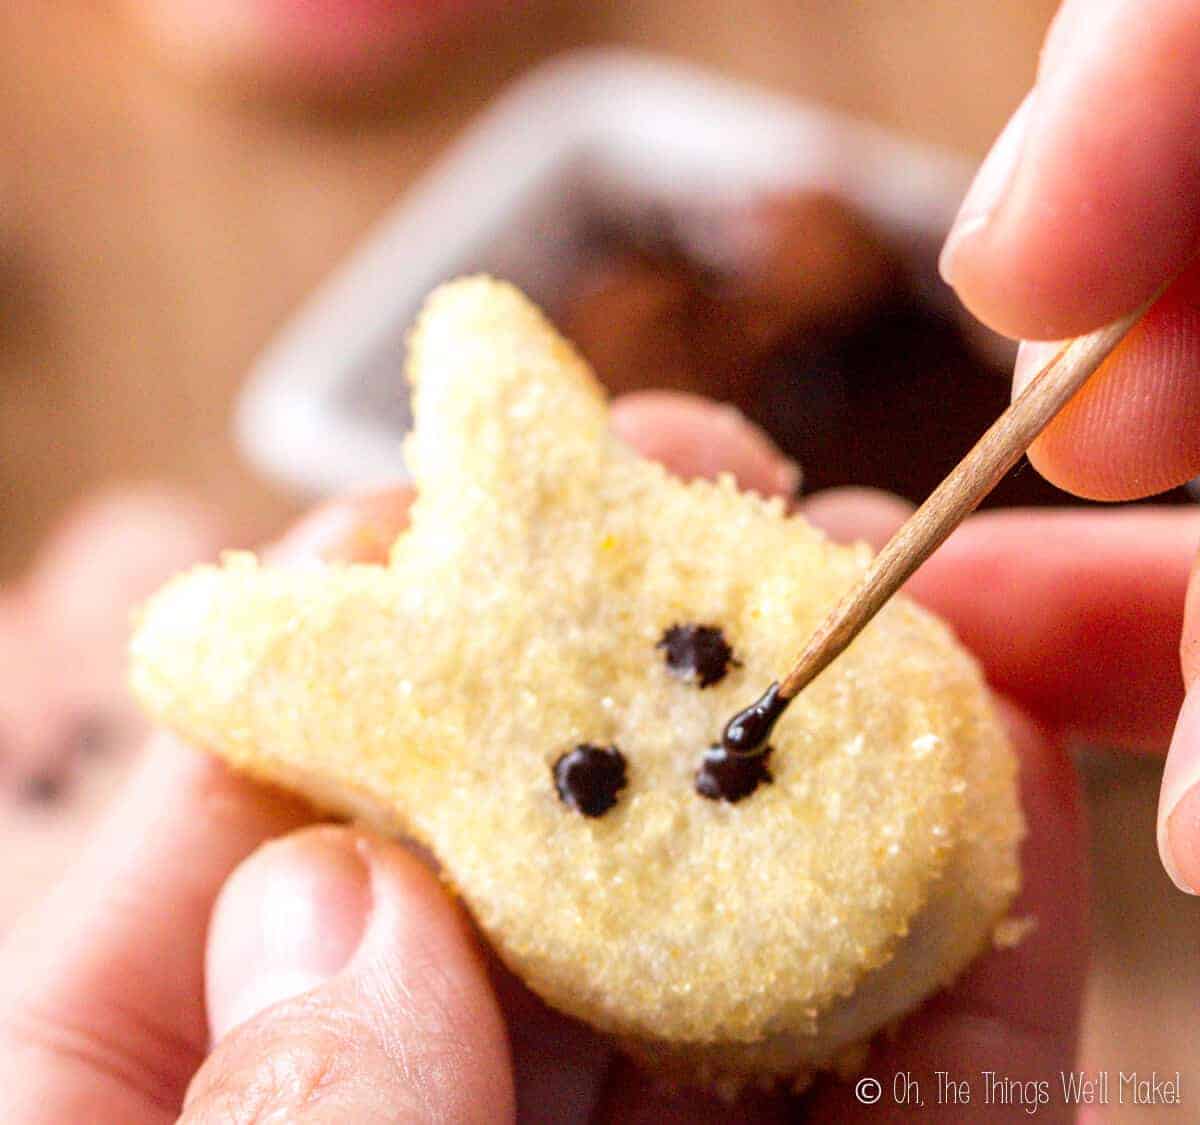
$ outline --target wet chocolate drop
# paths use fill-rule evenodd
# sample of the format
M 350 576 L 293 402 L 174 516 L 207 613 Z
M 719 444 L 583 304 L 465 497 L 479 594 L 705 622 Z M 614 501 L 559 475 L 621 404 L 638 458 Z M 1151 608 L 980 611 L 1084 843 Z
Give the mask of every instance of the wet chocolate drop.
M 599 817 L 616 805 L 618 792 L 626 786 L 626 760 L 616 746 L 602 747 L 586 744 L 582 744 L 558 758 L 553 767 L 556 790 L 564 803 L 589 817 Z
M 790 703 L 790 699 L 779 697 L 780 686 L 776 681 L 751 705 L 738 713 L 727 723 L 722 734 L 721 746 L 732 755 L 753 756 L 767 753 L 766 744 L 775 725 Z
M 717 683 L 726 676 L 730 665 L 736 665 L 731 648 L 719 627 L 707 625 L 676 625 L 666 629 L 656 647 L 664 650 L 667 665 L 679 678 L 696 681 L 701 689 Z
M 695 778 L 695 790 L 705 798 L 735 803 L 752 794 L 760 784 L 772 782 L 772 776 L 766 763 L 771 751 L 771 746 L 752 756 L 733 754 L 722 744 L 715 744 L 707 750 Z

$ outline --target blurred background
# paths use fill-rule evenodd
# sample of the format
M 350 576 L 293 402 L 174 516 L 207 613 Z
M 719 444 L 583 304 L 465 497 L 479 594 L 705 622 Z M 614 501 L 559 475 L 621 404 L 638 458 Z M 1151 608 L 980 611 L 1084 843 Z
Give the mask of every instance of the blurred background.
M 959 154 L 969 172 L 1031 83 L 1052 0 L 609 0 L 422 0 L 5 0 L 0 10 L 0 933 L 68 860 L 133 757 L 141 730 L 121 687 L 128 611 L 170 572 L 225 545 L 257 543 L 276 532 L 308 498 L 257 468 L 236 441 L 231 417 L 248 371 L 289 318 L 504 88 L 547 61 L 579 47 L 622 46 L 648 50 L 875 123 L 902 139 Z M 938 230 L 923 249 L 882 215 L 829 189 L 783 182 L 735 200 L 638 199 L 636 208 L 599 203 L 574 224 L 575 248 L 543 299 L 614 390 L 663 385 L 726 398 L 764 425 L 804 469 L 806 491 L 838 483 L 873 484 L 921 500 L 1008 400 L 1005 345 L 968 324 L 929 268 Z M 1096 943 L 1085 1027 L 1084 1066 L 1200 1075 L 1200 1050 L 1193 1041 L 1198 904 L 1175 893 L 1156 863 L 1153 828 L 1159 760 L 1094 749 L 1080 752 L 1093 822 Z M 389 394 L 400 360 L 389 352 L 358 405 L 399 427 L 404 405 Z M 1027 468 L 1004 482 L 995 504 L 1069 503 Z M 1154 1110 L 1113 1107 L 1113 1120 L 1139 1120 Z M 947 170 L 944 188 L 950 209 L 963 183 Z M 395 286 L 408 285 L 400 246 Z

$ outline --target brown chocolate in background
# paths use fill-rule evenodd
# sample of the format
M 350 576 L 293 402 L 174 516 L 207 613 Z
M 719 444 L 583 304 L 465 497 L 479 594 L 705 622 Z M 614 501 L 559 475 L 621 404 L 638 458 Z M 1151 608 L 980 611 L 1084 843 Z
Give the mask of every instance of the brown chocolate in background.
M 716 270 L 687 249 L 686 227 L 665 214 L 648 230 L 605 224 L 597 226 L 594 252 L 560 310 L 558 320 L 613 392 L 651 387 L 683 390 L 731 401 L 768 431 L 783 450 L 803 466 L 805 493 L 841 484 L 883 488 L 915 502 L 923 501 L 1009 403 L 1009 372 L 968 340 L 949 293 L 922 293 L 891 246 L 845 203 L 823 194 L 799 193 L 759 201 L 749 218 L 761 234 L 757 260 Z M 984 501 L 984 507 L 1085 504 L 1044 481 L 1024 459 Z M 1155 500 L 1186 501 L 1187 493 L 1178 488 Z

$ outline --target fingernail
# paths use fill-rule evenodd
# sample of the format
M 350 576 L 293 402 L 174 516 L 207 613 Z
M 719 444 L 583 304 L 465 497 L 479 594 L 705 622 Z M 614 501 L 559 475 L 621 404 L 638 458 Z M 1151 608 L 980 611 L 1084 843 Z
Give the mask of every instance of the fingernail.
M 939 272 L 948 285 L 954 286 L 956 259 L 964 243 L 985 227 L 1004 196 L 1018 164 L 1026 135 L 1035 91 L 1031 90 L 1009 120 L 979 168 L 956 217 L 939 258 Z
M 743 472 L 736 473 L 743 487 L 754 487 L 772 494 L 793 498 L 799 495 L 803 480 L 803 471 L 799 464 L 781 453 L 767 430 L 747 417 L 741 410 L 731 404 L 722 404 L 715 413 L 715 418 L 729 437 L 731 448 L 741 448 L 750 480 L 743 479 Z M 714 465 L 714 471 L 719 469 L 720 465 Z
M 1193 686 L 1188 693 L 1173 735 L 1163 775 L 1159 806 L 1157 835 L 1161 861 L 1171 879 L 1180 890 L 1195 895 L 1200 887 L 1200 687 Z
M 788 459 L 782 459 L 776 466 L 773 483 L 775 492 L 780 495 L 793 498 L 798 497 L 801 491 L 803 479 L 803 473 L 800 465 Z
M 266 845 L 242 864 L 223 889 L 215 909 L 208 939 L 207 994 L 210 1027 L 215 1042 L 239 1025 L 277 1003 L 313 989 L 345 968 L 361 944 L 372 906 L 369 871 L 356 845 L 356 836 L 350 829 L 323 827 L 305 830 Z
M 335 501 L 320 506 L 301 518 L 262 553 L 274 567 L 299 568 L 324 562 L 329 554 L 336 551 L 340 545 L 353 537 L 360 521 L 357 511 L 350 505 Z
M 273 565 L 289 567 L 336 562 L 385 563 L 393 543 L 407 521 L 407 514 L 412 498 L 411 490 L 400 487 L 347 495 L 318 507 L 291 527 L 266 553 Z
M 1012 399 L 1016 398 L 1035 375 L 1039 373 L 1063 346 L 1063 341 L 1020 341 L 1014 365 L 1012 384 Z

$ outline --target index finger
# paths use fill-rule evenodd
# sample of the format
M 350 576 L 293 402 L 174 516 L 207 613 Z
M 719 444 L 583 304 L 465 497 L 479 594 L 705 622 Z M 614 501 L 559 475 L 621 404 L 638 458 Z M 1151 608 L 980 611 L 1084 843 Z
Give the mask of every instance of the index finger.
M 908 592 L 950 620 L 965 643 L 980 658 L 993 685 L 1052 727 L 1090 741 L 1160 751 L 1166 746 L 1184 697 L 1178 648 L 1189 576 L 1200 535 L 1200 512 L 1191 508 L 1146 507 L 1119 511 L 1076 510 L 988 512 L 969 519 L 911 580 Z
M 1144 507 L 1132 509 L 1006 510 L 970 517 L 908 582 L 905 591 L 945 618 L 983 665 L 991 685 L 1054 729 L 1096 742 L 1159 751 L 1166 747 L 1183 699 L 1179 647 L 1190 571 L 1200 542 L 1200 511 L 1190 507 Z M 870 528 L 869 538 L 877 549 L 900 526 L 907 512 L 892 499 L 853 489 L 834 489 L 806 501 L 805 513 L 836 536 L 846 528 Z

